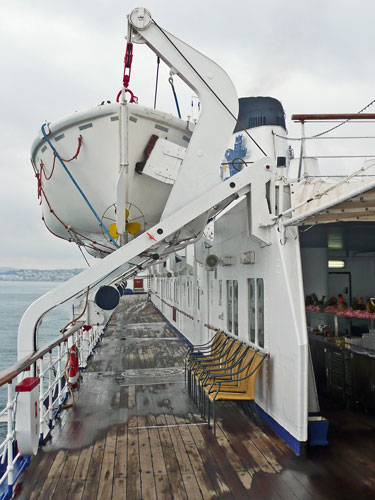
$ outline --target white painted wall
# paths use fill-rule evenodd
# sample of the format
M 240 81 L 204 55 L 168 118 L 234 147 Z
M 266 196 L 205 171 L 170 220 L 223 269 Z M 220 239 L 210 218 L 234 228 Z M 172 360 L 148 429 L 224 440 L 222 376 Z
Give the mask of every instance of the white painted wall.
M 163 305 L 160 296 L 153 294 L 152 299 L 156 306 L 163 310 L 166 317 L 193 343 L 202 343 L 214 333 L 206 327 L 208 317 L 211 326 L 227 331 L 226 288 L 226 280 L 238 280 L 239 293 L 239 338 L 243 341 L 249 343 L 248 278 L 263 278 L 265 289 L 265 350 L 272 356 L 264 365 L 258 379 L 256 391 L 256 402 L 282 426 L 299 441 L 307 440 L 307 338 L 301 265 L 298 234 L 292 229 L 288 230 L 286 245 L 281 245 L 277 228 L 272 228 L 272 245 L 262 247 L 248 236 L 246 199 L 215 222 L 215 239 L 212 248 L 204 252 L 216 255 L 221 258 L 229 256 L 233 257 L 233 265 L 227 266 L 218 265 L 216 276 L 214 271 L 208 272 L 202 264 L 195 264 L 194 276 L 183 275 L 169 279 L 171 281 L 178 280 L 182 291 L 181 304 L 175 304 L 173 300 L 164 298 L 168 305 Z M 240 264 L 240 254 L 251 250 L 255 251 L 255 264 Z M 192 283 L 195 299 L 188 308 L 186 282 Z M 172 305 L 194 317 L 194 320 L 177 312 L 177 322 L 172 322 Z M 197 311 L 197 296 L 198 286 L 203 292 L 201 300 L 206 306 Z M 219 284 L 222 280 L 222 303 L 219 305 Z

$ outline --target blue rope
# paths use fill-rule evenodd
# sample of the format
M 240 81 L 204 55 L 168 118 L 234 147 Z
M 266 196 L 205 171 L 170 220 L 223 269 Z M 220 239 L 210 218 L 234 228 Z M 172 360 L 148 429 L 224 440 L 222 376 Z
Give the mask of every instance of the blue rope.
M 170 77 L 169 80 L 169 82 L 171 86 L 174 97 L 177 110 L 178 116 L 181 120 L 181 114 L 180 110 L 177 95 L 174 86 L 172 77 Z
M 59 155 L 57 151 L 49 139 L 44 129 L 47 124 L 43 124 L 41 128 L 42 133 L 45 139 L 60 162 L 62 166 L 83 198 L 93 214 L 98 221 L 100 226 L 102 227 L 107 234 L 111 242 L 118 248 L 120 248 L 112 237 L 106 227 L 102 222 L 97 213 L 80 187 Z

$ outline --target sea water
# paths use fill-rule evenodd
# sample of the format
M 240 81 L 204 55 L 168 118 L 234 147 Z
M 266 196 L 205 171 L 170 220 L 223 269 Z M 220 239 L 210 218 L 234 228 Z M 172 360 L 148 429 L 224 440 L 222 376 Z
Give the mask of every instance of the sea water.
M 43 295 L 57 286 L 58 282 L 9 281 L 8 281 L 0 281 L 0 371 L 10 366 L 16 362 L 17 358 L 17 341 L 18 325 L 23 314 L 30 304 Z M 68 322 L 71 318 L 71 303 L 67 302 L 46 314 L 39 329 L 38 336 L 38 347 L 43 347 L 45 344 L 61 335 L 60 331 Z M 5 407 L 7 395 L 7 389 L 4 387 L 0 389 L 0 411 Z M 0 443 L 4 435 L 4 424 L 0 424 Z

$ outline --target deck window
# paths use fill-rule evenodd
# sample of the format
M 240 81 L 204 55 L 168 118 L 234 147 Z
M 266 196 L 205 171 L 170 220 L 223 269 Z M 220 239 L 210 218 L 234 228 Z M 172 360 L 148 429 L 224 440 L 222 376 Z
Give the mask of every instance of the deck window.
M 249 318 L 249 340 L 260 347 L 264 347 L 264 280 L 261 278 L 255 279 L 253 278 L 248 280 L 248 296 Z
M 187 283 L 187 288 L 188 304 L 189 309 L 191 306 L 191 283 L 189 280 Z
M 264 347 L 264 282 L 261 278 L 257 280 L 257 324 L 258 340 L 258 344 L 260 347 Z
M 249 283 L 249 340 L 253 343 L 255 343 L 255 322 L 256 302 L 255 279 L 248 279 Z
M 233 320 L 234 326 L 233 333 L 238 336 L 238 281 L 234 279 L 233 284 Z
M 237 280 L 228 280 L 227 283 L 227 328 L 229 332 L 235 334 L 233 335 L 238 335 L 238 284 Z

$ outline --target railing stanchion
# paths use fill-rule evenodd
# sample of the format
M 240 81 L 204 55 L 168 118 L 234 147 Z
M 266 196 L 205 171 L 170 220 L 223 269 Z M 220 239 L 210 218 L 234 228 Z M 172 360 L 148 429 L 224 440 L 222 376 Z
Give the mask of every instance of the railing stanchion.
M 61 363 L 62 353 L 61 344 L 59 344 L 58 347 L 58 360 L 57 367 L 58 387 L 58 408 L 59 412 L 61 411 L 62 397 L 62 382 Z
M 49 358 L 48 379 L 48 392 L 49 398 L 48 407 L 48 411 L 49 427 L 52 428 L 53 420 L 53 396 L 52 383 L 53 385 L 52 378 L 52 372 L 53 368 L 52 361 L 52 351 L 49 351 Z
M 7 473 L 8 491 L 12 489 L 13 481 L 13 468 L 14 470 L 13 461 L 13 405 L 12 382 L 9 382 L 8 385 L 7 404 L 8 408 L 7 413 L 8 418 L 7 429 L 7 441 L 8 439 L 7 448 Z
M 44 374 L 43 357 L 42 357 L 38 360 L 39 368 L 40 387 L 39 406 L 40 430 L 40 441 L 43 441 L 44 437 L 44 407 L 43 403 L 44 395 Z

